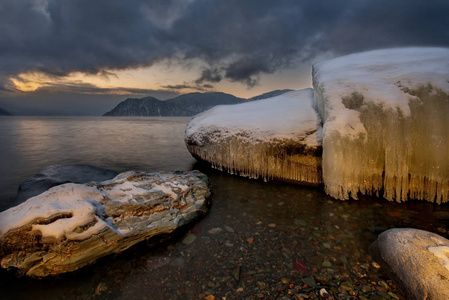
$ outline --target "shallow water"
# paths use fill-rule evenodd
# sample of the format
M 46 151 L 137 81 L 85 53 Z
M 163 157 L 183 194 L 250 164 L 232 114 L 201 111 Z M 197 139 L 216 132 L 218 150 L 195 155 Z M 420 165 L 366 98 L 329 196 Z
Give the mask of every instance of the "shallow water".
M 399 204 L 377 199 L 363 199 L 359 201 L 340 201 L 329 198 L 321 190 L 273 182 L 268 183 L 231 176 L 195 164 L 184 146 L 183 135 L 186 118 L 0 118 L 2 137 L 0 145 L 1 169 L 1 186 L 16 185 L 49 165 L 60 163 L 82 163 L 96 165 L 120 171 L 135 168 L 154 171 L 172 169 L 187 170 L 198 167 L 210 177 L 214 192 L 209 214 L 171 239 L 159 246 L 143 243 L 119 255 L 104 258 L 95 264 L 73 273 L 54 278 L 39 280 L 17 278 L 10 272 L 0 270 L 0 294 L 2 299 L 201 299 L 211 295 L 217 298 L 236 299 L 264 298 L 269 299 L 296 299 L 307 296 L 314 299 L 323 288 L 336 299 L 353 298 L 393 298 L 400 294 L 387 276 L 373 265 L 367 249 L 381 231 L 395 227 L 412 227 L 435 231 L 446 227 L 445 220 L 437 220 L 435 212 L 449 212 L 449 207 L 419 202 Z M 8 160 L 4 153 L 13 153 L 14 147 L 26 147 Z M 196 239 L 191 243 L 182 243 L 185 235 L 193 235 Z M 11 202 L 4 202 L 3 207 L 11 206 Z M 5 139 L 4 133 L 10 134 L 10 139 Z M 4 141 L 14 141 L 5 146 Z

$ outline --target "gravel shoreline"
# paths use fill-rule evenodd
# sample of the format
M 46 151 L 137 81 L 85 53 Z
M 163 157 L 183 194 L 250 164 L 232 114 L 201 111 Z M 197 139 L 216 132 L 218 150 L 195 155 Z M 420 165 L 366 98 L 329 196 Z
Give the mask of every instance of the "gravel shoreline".
M 38 281 L 25 278 L 15 278 L 11 273 L 1 272 L 0 290 L 5 299 L 27 298 L 42 299 L 50 297 L 54 299 L 289 299 L 404 299 L 393 283 L 368 253 L 368 247 L 384 229 L 398 227 L 412 227 L 435 232 L 447 237 L 445 218 L 436 216 L 447 215 L 449 207 L 417 202 L 399 204 L 377 199 L 362 199 L 358 201 L 339 201 L 327 196 L 320 190 L 279 183 L 267 183 L 230 176 L 213 171 L 207 171 L 213 186 L 214 192 L 210 213 L 194 225 L 155 248 L 152 240 L 114 257 L 104 258 L 96 264 L 69 275 Z

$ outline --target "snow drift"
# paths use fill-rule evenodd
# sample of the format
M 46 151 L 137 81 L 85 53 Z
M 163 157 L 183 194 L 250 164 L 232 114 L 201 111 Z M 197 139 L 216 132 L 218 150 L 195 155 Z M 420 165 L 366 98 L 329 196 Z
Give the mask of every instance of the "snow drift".
M 419 199 L 439 203 L 448 202 L 449 193 L 449 49 L 441 48 L 400 48 L 372 51 L 350 55 L 315 64 L 313 70 L 313 82 L 316 108 L 323 121 L 323 178 L 326 192 L 335 198 L 346 199 L 350 197 L 357 199 L 357 194 L 377 195 L 400 202 L 409 199 Z

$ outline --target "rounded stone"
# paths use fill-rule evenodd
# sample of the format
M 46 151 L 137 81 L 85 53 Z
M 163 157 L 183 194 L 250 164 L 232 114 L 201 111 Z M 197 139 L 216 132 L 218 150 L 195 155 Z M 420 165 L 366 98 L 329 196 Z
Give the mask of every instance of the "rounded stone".
M 430 232 L 415 229 L 406 228 L 402 229 L 391 229 L 386 231 L 379 235 L 378 239 L 370 246 L 370 251 L 375 259 L 395 281 L 407 299 L 449 299 L 449 240 Z

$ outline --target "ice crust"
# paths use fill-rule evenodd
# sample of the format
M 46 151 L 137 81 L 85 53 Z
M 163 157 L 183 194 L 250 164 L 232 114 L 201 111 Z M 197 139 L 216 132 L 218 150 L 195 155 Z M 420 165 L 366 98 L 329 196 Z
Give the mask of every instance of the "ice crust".
M 187 148 L 195 157 L 210 162 L 216 169 L 224 169 L 231 173 L 252 178 L 262 178 L 266 180 L 275 178 L 313 184 L 321 184 L 321 122 L 313 106 L 313 89 L 306 89 L 287 93 L 272 98 L 240 104 L 217 106 L 196 116 L 187 124 L 185 137 Z
M 350 55 L 315 64 L 313 68 L 313 79 L 315 106 L 323 122 L 323 178 L 326 192 L 333 197 L 343 199 L 358 198 L 357 193 L 372 195 L 383 195 L 386 199 L 401 202 L 410 199 L 419 199 L 439 203 L 443 203 L 449 201 L 449 48 L 399 48 L 372 51 Z

